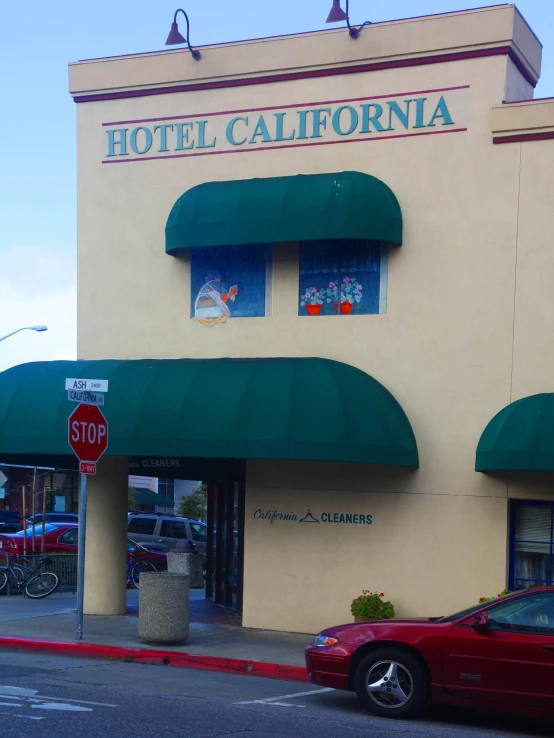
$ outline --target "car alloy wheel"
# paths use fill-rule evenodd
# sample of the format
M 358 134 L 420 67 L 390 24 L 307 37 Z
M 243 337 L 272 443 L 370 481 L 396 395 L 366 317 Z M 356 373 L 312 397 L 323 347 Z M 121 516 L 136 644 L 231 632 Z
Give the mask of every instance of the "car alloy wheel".
M 375 649 L 362 658 L 354 675 L 354 685 L 358 698 L 365 708 L 381 717 L 400 718 L 413 717 L 419 713 L 428 701 L 430 690 L 429 676 L 423 659 L 401 648 L 391 646 Z
M 385 660 L 376 663 L 366 674 L 366 689 L 370 697 L 378 705 L 385 708 L 394 709 L 406 704 L 412 695 L 413 691 L 413 679 L 409 670 L 403 665 L 395 661 Z

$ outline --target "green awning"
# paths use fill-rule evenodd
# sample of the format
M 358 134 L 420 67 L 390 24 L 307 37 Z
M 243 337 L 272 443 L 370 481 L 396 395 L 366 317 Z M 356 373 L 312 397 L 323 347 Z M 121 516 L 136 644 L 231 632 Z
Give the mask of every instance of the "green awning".
M 359 172 L 304 175 L 205 183 L 194 187 L 184 193 L 173 206 L 166 225 L 166 253 L 176 255 L 185 248 L 333 239 L 363 239 L 389 241 L 400 245 L 402 241 L 402 216 L 399 204 L 392 190 L 379 179 Z
M 503 409 L 489 422 L 480 439 L 476 454 L 476 471 L 554 471 L 554 393 L 543 393 L 523 398 L 514 402 Z
M 0 372 L 0 458 L 34 457 L 70 456 L 67 438 L 69 416 L 75 405 L 67 400 L 65 377 L 109 379 L 109 389 L 103 411 L 109 423 L 109 455 L 135 457 L 177 457 L 259 459 L 306 459 L 383 464 L 418 467 L 417 445 L 409 422 L 398 401 L 377 381 L 357 368 L 339 362 L 317 358 L 266 358 L 258 359 L 211 359 L 66 361 L 29 363 Z
M 170 508 L 174 508 L 174 501 L 167 498 L 147 489 L 133 489 L 133 496 L 139 505 L 155 505 L 159 507 Z

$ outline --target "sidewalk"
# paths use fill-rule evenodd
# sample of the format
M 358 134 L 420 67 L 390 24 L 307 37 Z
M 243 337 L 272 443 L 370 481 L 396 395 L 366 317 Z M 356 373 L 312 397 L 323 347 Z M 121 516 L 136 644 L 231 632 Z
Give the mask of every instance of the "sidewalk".
M 128 615 L 111 617 L 99 616 L 85 616 L 83 643 L 75 643 L 75 596 L 71 594 L 55 594 L 42 601 L 33 601 L 19 597 L 0 597 L 0 648 L 19 648 L 78 654 L 91 657 L 113 658 L 193 668 L 204 668 L 303 681 L 307 678 L 304 666 L 304 648 L 312 640 L 310 635 L 251 629 L 216 623 L 191 622 L 189 639 L 184 646 L 149 646 L 140 641 L 138 635 L 138 591 L 128 591 Z M 191 600 L 203 599 L 203 591 L 192 591 Z

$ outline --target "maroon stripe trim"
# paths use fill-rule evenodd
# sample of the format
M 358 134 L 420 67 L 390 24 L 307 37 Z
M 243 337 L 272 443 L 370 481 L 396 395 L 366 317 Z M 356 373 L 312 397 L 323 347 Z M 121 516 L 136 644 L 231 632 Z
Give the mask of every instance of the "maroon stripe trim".
M 248 86 L 278 82 L 351 74 L 417 66 L 501 55 L 509 55 L 512 60 L 529 83 L 534 87 L 537 83 L 511 48 L 506 46 L 501 47 L 421 57 L 383 62 L 378 62 L 360 65 L 280 74 L 229 80 L 221 80 L 214 82 L 204 82 L 165 87 L 88 95 L 73 97 L 76 103 L 103 101 L 196 91 Z
M 103 160 L 101 164 L 121 164 L 147 161 L 194 157 L 202 156 L 232 154 L 248 153 L 252 153 L 271 150 L 286 149 L 291 149 L 303 147 L 354 143 L 357 142 L 387 140 L 411 137 L 420 137 L 434 135 L 466 132 L 467 128 L 449 129 L 448 130 L 410 134 L 399 134 L 391 136 L 383 136 L 376 138 L 360 138 L 341 141 L 333 141 L 308 143 L 277 146 L 268 146 L 256 149 L 236 149 L 221 151 L 197 152 L 190 154 L 179 154 L 145 157 L 130 159 Z
M 545 140 L 554 139 L 554 131 L 550 132 L 529 134 L 520 134 L 509 136 L 505 136 L 493 137 L 493 144 L 504 144 L 520 142 Z
M 325 105 L 335 105 L 347 103 L 390 98 L 411 95 L 409 96 L 453 91 L 464 89 L 469 89 L 470 85 L 459 86 L 428 90 L 402 92 L 376 96 L 355 98 L 339 100 L 318 101 L 305 103 L 273 106 L 235 110 L 219 111 L 215 112 L 151 118 L 145 119 L 115 121 L 101 124 L 104 127 L 127 124 L 146 123 L 171 120 L 182 120 L 192 118 L 199 118 L 214 117 L 224 115 L 232 115 L 244 113 L 254 113 L 274 110 L 295 109 L 306 107 Z

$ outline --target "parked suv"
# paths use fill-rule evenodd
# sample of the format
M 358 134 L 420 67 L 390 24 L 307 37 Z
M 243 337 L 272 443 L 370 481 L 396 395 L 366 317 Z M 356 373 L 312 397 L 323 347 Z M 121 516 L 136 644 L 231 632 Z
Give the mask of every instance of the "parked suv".
M 149 549 L 165 552 L 176 550 L 183 541 L 190 540 L 193 544 L 195 549 L 205 557 L 207 548 L 207 527 L 203 522 L 169 515 L 131 512 L 128 516 L 128 535 L 137 542 L 146 545 Z
M 21 531 L 23 527 L 21 515 L 17 511 L 5 510 L 0 510 L 0 534 L 9 533 L 15 533 Z

